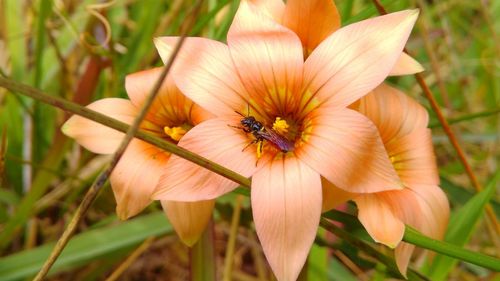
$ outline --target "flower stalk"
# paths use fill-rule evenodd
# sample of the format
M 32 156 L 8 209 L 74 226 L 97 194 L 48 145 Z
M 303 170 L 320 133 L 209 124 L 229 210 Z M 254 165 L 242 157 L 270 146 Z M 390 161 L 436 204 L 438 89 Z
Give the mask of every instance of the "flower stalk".
M 194 22 L 193 14 L 196 14 L 202 4 L 199 0 L 190 13 L 191 18 L 185 23 L 183 33 L 180 37 L 169 60 L 166 64 L 159 78 L 156 82 L 151 92 L 138 115 L 126 132 L 126 134 L 119 147 L 116 151 L 107 167 L 96 179 L 86 194 L 67 227 L 59 239 L 50 255 L 34 279 L 36 281 L 43 280 L 65 247 L 75 231 L 77 226 L 88 210 L 102 188 L 107 181 L 113 170 L 120 160 L 128 146 L 134 137 L 154 100 L 161 86 L 172 66 L 176 56 L 187 34 Z

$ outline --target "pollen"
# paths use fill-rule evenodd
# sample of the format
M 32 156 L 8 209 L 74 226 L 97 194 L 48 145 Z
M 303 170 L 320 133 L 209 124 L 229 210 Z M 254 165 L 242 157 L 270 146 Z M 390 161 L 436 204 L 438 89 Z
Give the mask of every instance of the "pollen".
M 261 140 L 258 144 L 256 152 L 257 157 L 259 160 L 262 156 L 263 152 L 263 145 Z
M 187 132 L 186 130 L 181 127 L 171 127 L 165 126 L 164 129 L 165 134 L 169 136 L 172 139 L 176 141 L 179 141 Z
M 281 117 L 276 117 L 275 121 L 273 124 L 273 125 L 272 129 L 277 132 L 284 135 L 284 134 L 288 133 L 289 126 L 286 120 L 279 118 Z

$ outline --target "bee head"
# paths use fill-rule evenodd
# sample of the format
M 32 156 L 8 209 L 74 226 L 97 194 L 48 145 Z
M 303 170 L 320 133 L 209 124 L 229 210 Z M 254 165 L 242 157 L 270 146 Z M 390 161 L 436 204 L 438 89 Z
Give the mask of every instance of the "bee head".
M 254 117 L 252 116 L 248 116 L 241 119 L 241 124 L 246 127 L 251 128 L 252 126 L 256 121 Z

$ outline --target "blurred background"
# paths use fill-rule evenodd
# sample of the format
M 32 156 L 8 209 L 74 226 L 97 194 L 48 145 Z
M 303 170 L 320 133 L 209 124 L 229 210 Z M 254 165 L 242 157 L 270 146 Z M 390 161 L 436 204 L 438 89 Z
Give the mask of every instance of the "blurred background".
M 162 65 L 153 44 L 153 37 L 165 35 L 179 35 L 182 22 L 195 1 L 161 0 L 117 0 L 108 2 L 91 0 L 0 0 L 0 75 L 42 90 L 49 95 L 61 97 L 82 105 L 106 97 L 126 97 L 123 80 L 127 74 Z M 59 128 L 70 115 L 61 110 L 0 88 L 0 280 L 24 280 L 36 274 L 91 184 L 110 157 L 90 153 L 62 134 Z M 419 19 L 406 48 L 425 68 L 424 76 L 464 151 L 480 184 L 487 187 L 498 170 L 500 129 L 500 1 L 472 0 L 387 0 L 382 2 L 388 12 L 417 7 L 421 10 Z M 140 215 L 127 221 L 119 221 L 115 214 L 115 202 L 110 187 L 106 186 L 78 227 L 77 234 L 53 268 L 48 280 L 187 280 L 189 275 L 189 250 L 177 238 L 158 204 L 153 204 Z M 329 247 L 317 242 L 313 248 L 308 269 L 309 280 L 382 280 L 395 277 L 370 256 L 340 240 L 334 240 Z M 453 216 L 461 211 L 476 193 L 450 143 L 413 76 L 388 79 L 429 109 L 442 186 L 449 198 Z M 233 280 L 273 280 L 253 229 L 248 197 L 245 196 L 233 262 Z M 224 41 L 239 1 L 227 0 L 205 0 L 190 34 Z M 216 260 L 220 272 L 223 268 L 226 248 L 236 194 L 232 193 L 218 200 L 214 219 Z M 478 215 L 460 230 L 466 248 L 497 256 L 498 247 L 484 216 Z M 460 262 L 449 265 L 442 280 L 500 280 L 498 274 L 479 267 Z M 336 1 L 342 17 L 342 25 L 378 15 L 373 3 L 367 0 Z M 497 217 L 500 213 L 499 197 L 495 193 L 489 203 Z M 417 269 L 421 268 L 422 260 L 416 260 L 411 266 Z M 376 246 L 382 252 L 389 253 L 385 248 Z

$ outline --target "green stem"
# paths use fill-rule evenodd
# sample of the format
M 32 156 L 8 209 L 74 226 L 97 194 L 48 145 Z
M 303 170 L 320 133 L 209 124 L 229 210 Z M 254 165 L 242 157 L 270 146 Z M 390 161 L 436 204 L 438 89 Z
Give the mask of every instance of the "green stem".
M 169 59 L 155 83 L 141 109 L 129 128 L 107 167 L 95 180 L 87 192 L 68 225 L 61 236 L 47 259 L 34 279 L 35 281 L 39 281 L 43 280 L 69 241 L 76 229 L 76 227 L 84 216 L 97 196 L 99 192 L 106 182 L 138 130 L 140 125 L 150 108 L 172 66 L 175 59 L 187 34 L 187 30 L 191 27 L 194 22 L 194 16 L 201 6 L 202 0 L 197 1 L 190 14 L 191 18 L 185 22 L 185 30 L 174 47 Z
M 410 227 L 406 225 L 405 235 L 404 233 L 403 241 L 420 247 L 426 249 L 430 250 L 474 264 L 480 266 L 494 270 L 500 271 L 500 259 L 465 249 L 449 243 L 427 237 Z M 345 223 L 352 223 L 360 225 L 359 221 L 355 216 L 334 210 L 324 214 L 323 216 L 333 220 Z
M 500 113 L 500 108 L 496 108 L 496 109 L 480 112 L 475 113 L 451 119 L 448 120 L 448 124 L 452 124 L 459 123 L 461 122 L 483 117 L 486 117 Z M 442 125 L 438 122 L 433 122 L 429 124 L 429 128 L 434 128 L 439 127 Z
M 461 248 L 449 243 L 437 240 L 432 239 L 421 234 L 419 232 L 408 226 L 406 226 L 405 233 L 403 238 L 403 242 L 404 241 L 414 245 L 427 249 L 452 257 L 480 266 L 497 271 L 500 271 L 500 259 L 486 255 Z
M 236 241 L 236 236 L 237 238 L 240 219 L 242 204 L 244 197 L 243 195 L 237 195 L 232 217 L 231 224 L 230 232 L 226 250 L 224 266 L 223 275 L 223 281 L 228 281 L 232 280 L 232 274 Z
M 215 281 L 216 279 L 215 251 L 214 246 L 214 224 L 212 219 L 208 225 L 198 242 L 190 249 L 190 253 L 191 281 Z
M 321 218 L 320 222 L 320 226 L 332 233 L 338 237 L 344 240 L 348 243 L 363 251 L 376 259 L 385 265 L 386 265 L 390 272 L 396 274 L 396 276 L 403 278 L 393 258 L 385 255 L 380 252 L 368 243 L 362 240 L 357 238 L 350 233 L 335 225 L 324 218 Z M 407 277 L 411 280 L 428 280 L 419 273 L 409 268 L 407 273 Z
M 71 113 L 76 114 L 119 131 L 125 133 L 127 132 L 130 126 L 127 124 L 100 113 L 58 97 L 48 95 L 37 89 L 21 83 L 16 82 L 6 78 L 0 77 L 0 87 L 4 87 L 12 92 L 20 94 L 54 106 Z M 218 164 L 167 141 L 149 134 L 144 131 L 140 130 L 135 135 L 135 137 L 158 147 L 162 149 L 194 163 L 249 188 L 250 186 L 250 180 L 247 178 Z

